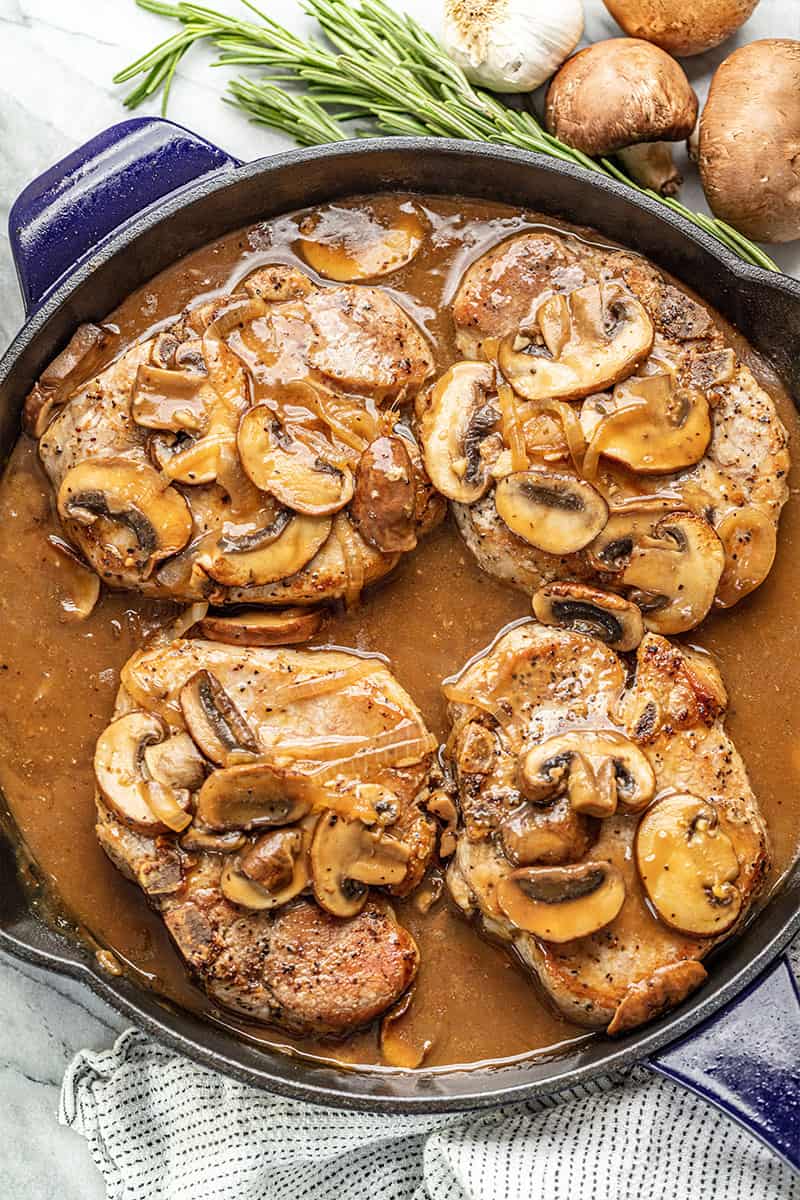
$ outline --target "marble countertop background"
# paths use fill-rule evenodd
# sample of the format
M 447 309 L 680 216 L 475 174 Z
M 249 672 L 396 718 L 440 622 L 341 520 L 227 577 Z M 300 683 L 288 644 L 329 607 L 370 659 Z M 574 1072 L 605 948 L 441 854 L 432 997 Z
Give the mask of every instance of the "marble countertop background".
M 20 326 L 23 314 L 5 231 L 9 207 L 20 190 L 38 173 L 103 128 L 125 118 L 121 91 L 110 83 L 116 70 L 173 31 L 166 21 L 136 8 L 132 0 L 0 0 L 0 353 Z M 106 1048 L 124 1025 L 119 1017 L 82 987 L 0 956 L 0 1197 L 5 1200 L 100 1200 L 106 1194 L 81 1138 L 56 1124 L 57 1100 L 63 1071 L 78 1048 Z M 244 160 L 259 157 L 290 145 L 285 137 L 248 123 L 244 116 L 219 101 L 226 74 L 206 70 L 211 55 L 200 46 L 182 62 L 173 89 L 169 115 Z M 685 62 L 691 81 L 703 99 L 714 67 L 737 45 L 764 36 L 800 37 L 800 5 L 784 0 L 764 0 L 739 35 L 712 53 Z M 588 42 L 619 33 L 600 0 L 585 0 Z M 267 7 L 272 17 L 300 32 L 312 25 L 293 0 L 273 0 Z M 800 243 L 770 251 L 786 273 L 800 274 Z M 440 7 L 423 0 L 396 0 L 433 29 Z M 690 177 L 680 199 L 690 207 L 705 207 L 698 182 Z M 236 0 L 208 0 L 210 6 L 230 12 L 242 11 Z M 139 112 L 157 111 L 156 103 Z

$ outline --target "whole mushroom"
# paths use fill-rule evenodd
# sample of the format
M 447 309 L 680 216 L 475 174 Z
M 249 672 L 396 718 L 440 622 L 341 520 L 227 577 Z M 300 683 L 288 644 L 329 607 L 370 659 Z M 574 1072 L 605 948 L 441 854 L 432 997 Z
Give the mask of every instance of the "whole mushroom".
M 684 140 L 692 133 L 697 117 L 697 98 L 681 66 L 662 50 L 648 42 L 633 38 L 618 38 L 598 42 L 571 57 L 552 80 L 546 97 L 545 119 L 548 130 L 566 144 L 590 156 L 617 155 L 635 181 L 664 195 L 675 195 L 683 181 L 674 164 L 668 142 Z
M 785 39 L 764 39 L 738 49 L 723 62 L 714 75 L 699 126 L 698 163 L 706 199 L 715 215 L 752 239 L 772 243 L 788 242 L 800 236 L 800 41 Z
M 669 53 L 680 57 L 700 54 L 718 45 L 739 28 L 755 10 L 759 0 L 688 0 L 604 0 L 607 9 L 627 34 L 653 43 Z

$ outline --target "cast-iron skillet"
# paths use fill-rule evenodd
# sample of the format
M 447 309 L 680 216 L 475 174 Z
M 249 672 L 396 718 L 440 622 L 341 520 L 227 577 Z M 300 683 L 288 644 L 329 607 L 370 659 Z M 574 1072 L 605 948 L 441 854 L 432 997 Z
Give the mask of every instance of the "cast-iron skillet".
M 794 396 L 800 395 L 800 283 L 742 263 L 712 239 L 657 204 L 575 166 L 510 149 L 434 139 L 380 139 L 291 152 L 242 165 L 198 137 L 168 122 L 147 119 L 124 122 L 100 135 L 29 185 L 11 212 L 11 237 L 28 319 L 0 365 L 0 448 L 6 456 L 18 435 L 21 402 L 32 382 L 81 321 L 99 321 L 137 286 L 191 250 L 239 226 L 333 198 L 388 189 L 463 195 L 507 202 L 591 226 L 648 256 L 683 280 L 728 318 L 773 365 Z M 779 956 L 800 926 L 800 867 L 743 932 L 714 955 L 709 981 L 674 1013 L 614 1041 L 597 1036 L 560 1055 L 497 1066 L 400 1072 L 386 1069 L 350 1070 L 310 1062 L 247 1043 L 122 979 L 100 971 L 91 950 L 39 920 L 15 870 L 15 837 L 0 840 L 0 949 L 49 969 L 80 978 L 122 1014 L 163 1042 L 203 1064 L 259 1086 L 311 1101 L 386 1111 L 472 1110 L 577 1084 L 643 1060 L 724 1107 L 796 1167 L 800 1167 L 797 1129 L 800 1110 L 800 1006 L 788 964 Z

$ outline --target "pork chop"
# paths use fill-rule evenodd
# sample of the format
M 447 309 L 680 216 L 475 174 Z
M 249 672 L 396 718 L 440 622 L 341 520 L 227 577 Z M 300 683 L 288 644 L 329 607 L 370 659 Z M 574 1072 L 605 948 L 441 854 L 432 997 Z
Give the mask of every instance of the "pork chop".
M 183 639 L 141 650 L 125 664 L 114 719 L 97 741 L 97 839 L 116 866 L 145 892 L 150 904 L 160 912 L 180 954 L 210 997 L 225 1007 L 299 1034 L 340 1037 L 371 1021 L 401 995 L 417 973 L 418 952 L 413 939 L 394 917 L 388 896 L 408 894 L 421 880 L 434 848 L 434 824 L 423 809 L 435 739 L 427 732 L 419 711 L 382 662 L 341 652 L 254 648 Z
M 269 265 L 248 276 L 239 291 L 190 309 L 168 329 L 133 346 L 89 379 L 75 382 L 76 354 L 68 355 L 72 375 L 56 384 L 47 372 L 28 398 L 27 427 L 39 437 L 40 457 L 57 496 L 64 531 L 109 586 L 185 601 L 207 599 L 214 603 L 307 604 L 354 596 L 388 571 L 443 514 L 443 503 L 433 494 L 410 429 L 399 423 L 398 408 L 411 399 L 433 368 L 430 350 L 418 328 L 389 296 L 371 287 L 317 287 L 302 271 Z M 372 493 L 387 496 L 396 516 L 390 530 L 379 519 L 363 520 L 358 498 Z M 82 333 L 75 345 L 95 345 Z
M 615 514 L 649 501 L 656 517 L 638 536 L 648 538 L 664 513 L 690 510 L 707 522 L 720 564 L 708 601 L 727 608 L 755 588 L 769 573 L 775 553 L 778 520 L 787 497 L 788 439 L 773 402 L 729 344 L 714 316 L 640 257 L 551 232 L 530 232 L 514 237 L 486 253 L 466 271 L 452 306 L 459 349 L 466 359 L 492 363 L 491 367 L 459 368 L 462 378 L 446 377 L 417 399 L 419 426 L 428 473 L 450 500 L 461 535 L 483 570 L 531 594 L 553 578 L 593 581 L 627 592 L 624 571 L 630 556 L 603 562 L 593 553 L 596 528 L 587 526 L 585 536 L 541 541 L 539 509 L 528 524 L 505 520 L 495 501 L 511 487 L 504 480 L 534 474 L 537 485 L 553 475 L 584 480 Z M 472 415 L 445 444 L 444 427 L 453 428 L 454 393 L 460 385 L 463 408 L 472 404 Z M 661 633 L 677 633 L 699 623 L 706 611 L 695 611 L 681 626 L 661 624 L 656 616 L 648 616 L 649 627 Z
M 740 927 L 758 894 L 770 863 L 766 829 L 741 759 L 724 726 L 727 697 L 717 669 L 709 656 L 680 647 L 655 634 L 647 634 L 638 649 L 632 679 L 619 655 L 591 636 L 530 623 L 513 628 L 446 688 L 452 730 L 448 747 L 461 809 L 461 830 L 448 877 L 449 891 L 463 911 L 478 918 L 486 932 L 510 945 L 564 1015 L 579 1024 L 620 1033 L 678 1003 L 706 977 L 700 961 L 720 940 Z M 637 830 L 678 797 L 706 812 L 727 852 L 733 846 L 737 909 L 708 909 L 726 925 L 722 934 L 686 932 L 676 928 L 673 912 L 647 903 L 638 865 Z M 551 893 L 547 938 L 521 927 L 507 914 L 518 912 L 504 902 L 503 879 L 549 871 L 584 878 L 607 869 L 624 884 L 624 900 L 611 920 L 595 917 L 600 927 L 570 939 L 569 915 Z M 603 776 L 602 755 L 614 756 L 618 788 L 600 818 L 571 771 L 592 762 L 592 788 Z M 529 753 L 550 755 L 547 795 L 531 790 Z M 701 880 L 687 875 L 673 884 L 685 895 L 696 885 L 699 906 L 705 903 Z M 623 788 L 636 775 L 635 763 L 648 783 L 636 802 Z M 688 831 L 667 865 L 677 871 Z

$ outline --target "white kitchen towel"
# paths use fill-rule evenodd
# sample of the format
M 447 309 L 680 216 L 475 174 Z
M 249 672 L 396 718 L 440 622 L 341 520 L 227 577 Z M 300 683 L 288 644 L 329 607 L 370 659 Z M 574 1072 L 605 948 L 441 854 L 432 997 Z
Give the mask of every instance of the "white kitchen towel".
M 673 1083 L 637 1067 L 626 1075 L 531 1102 L 477 1115 L 408 1117 L 326 1109 L 269 1095 L 195 1065 L 131 1029 L 107 1052 L 78 1054 L 63 1083 L 60 1120 L 85 1136 L 112 1200 L 599 1200 L 800 1200 L 800 1180 L 755 1139 L 708 1104 Z M 794 943 L 792 959 L 796 974 L 800 965 L 800 943 Z

